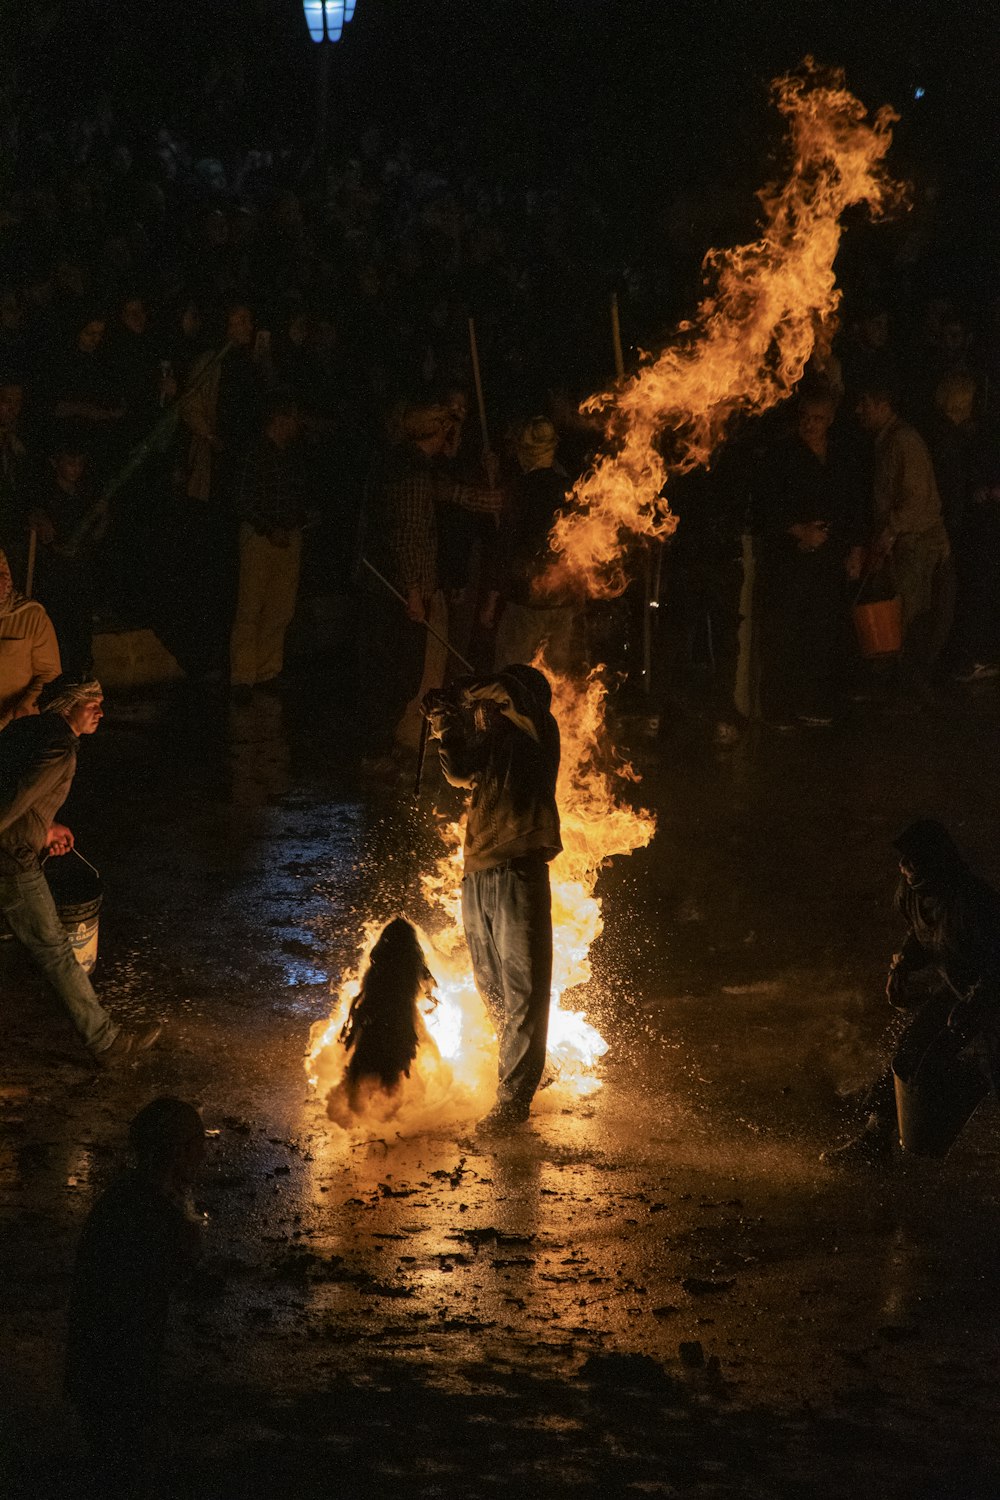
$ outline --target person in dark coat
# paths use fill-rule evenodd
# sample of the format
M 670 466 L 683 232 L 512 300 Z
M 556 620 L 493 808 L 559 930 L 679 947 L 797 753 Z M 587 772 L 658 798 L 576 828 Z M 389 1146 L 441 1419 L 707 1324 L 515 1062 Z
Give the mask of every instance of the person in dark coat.
M 892 1155 L 897 1129 L 894 1075 L 910 1078 L 929 1047 L 942 1041 L 952 1041 L 955 1055 L 970 1046 L 991 1079 L 996 1071 L 1000 1015 L 1000 895 L 984 880 L 969 869 L 946 829 L 937 821 L 926 819 L 911 824 L 894 843 L 900 855 L 900 879 L 894 905 L 908 927 L 903 948 L 892 957 L 885 990 L 891 1006 L 913 1014 L 901 1035 L 891 1062 L 866 1095 L 868 1115 L 862 1134 L 825 1157 L 836 1164 L 877 1164 Z
M 499 671 L 512 664 L 532 660 L 544 644 L 546 663 L 559 672 L 568 670 L 577 660 L 575 633 L 578 610 L 573 599 L 564 592 L 541 592 L 538 583 L 550 557 L 548 539 L 555 521 L 567 498 L 568 477 L 556 460 L 558 436 L 552 423 L 546 417 L 537 417 L 524 424 L 517 437 L 518 476 L 512 487 L 507 512 L 501 521 L 492 591 L 483 616 L 488 627 L 498 618 L 494 665 Z
M 56 424 L 74 423 L 79 427 L 85 447 L 94 456 L 95 466 L 103 476 L 109 474 L 120 451 L 126 409 L 123 392 L 118 384 L 118 374 L 108 357 L 106 338 L 107 323 L 102 310 L 88 309 L 80 312 L 68 326 L 68 334 L 53 353 L 47 375 L 49 413 Z
M 497 1032 L 499 1045 L 497 1102 L 477 1128 L 485 1135 L 506 1135 L 526 1120 L 544 1069 L 551 988 L 553 941 L 548 863 L 562 850 L 556 788 L 560 757 L 560 731 L 551 710 L 551 688 L 544 674 L 527 665 L 516 664 L 495 676 L 465 679 L 445 691 L 428 694 L 423 703 L 432 735 L 440 740 L 441 765 L 448 783 L 471 791 L 465 829 L 462 913 L 476 985 Z
M 103 1479 L 126 1495 L 142 1494 L 150 1455 L 150 1437 L 158 1418 L 169 1307 L 175 1290 L 196 1266 L 200 1251 L 200 1232 L 189 1203 L 189 1193 L 204 1157 L 205 1132 L 198 1110 L 180 1099 L 163 1096 L 146 1105 L 131 1122 L 128 1135 L 137 1163 L 113 1182 L 92 1208 L 78 1244 L 68 1316 L 65 1380 L 66 1396 L 77 1410 L 90 1451 Z
M 845 561 L 854 526 L 857 482 L 851 457 L 831 429 L 837 409 L 833 396 L 818 391 L 800 398 L 796 432 L 771 453 L 763 485 L 757 524 L 758 533 L 755 611 L 759 624 L 762 705 L 765 719 L 777 725 L 796 721 L 809 725 L 830 723 L 846 665 L 845 620 Z

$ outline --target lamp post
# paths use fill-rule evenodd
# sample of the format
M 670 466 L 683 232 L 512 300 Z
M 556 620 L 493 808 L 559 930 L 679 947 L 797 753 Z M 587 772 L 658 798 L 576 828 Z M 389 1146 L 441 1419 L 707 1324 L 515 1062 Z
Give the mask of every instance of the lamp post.
M 303 8 L 310 36 L 319 49 L 317 79 L 317 118 L 315 156 L 321 174 L 325 165 L 329 88 L 330 46 L 340 41 L 345 27 L 353 18 L 356 8 L 356 0 L 303 0 Z

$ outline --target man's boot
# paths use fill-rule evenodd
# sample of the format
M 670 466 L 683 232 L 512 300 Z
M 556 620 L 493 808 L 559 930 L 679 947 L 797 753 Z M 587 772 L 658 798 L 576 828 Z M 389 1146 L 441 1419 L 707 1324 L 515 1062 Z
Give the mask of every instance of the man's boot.
M 500 1138 L 514 1133 L 529 1118 L 529 1106 L 511 1101 L 498 1102 L 493 1108 L 476 1126 L 476 1134 L 481 1137 L 490 1138 Z
M 891 1117 L 873 1112 L 869 1116 L 862 1131 L 843 1145 L 821 1153 L 820 1160 L 828 1165 L 848 1169 L 856 1167 L 879 1168 L 889 1165 L 893 1159 L 896 1149 L 898 1130 L 895 1113 Z
M 121 1028 L 109 1048 L 95 1056 L 95 1062 L 101 1069 L 111 1071 L 134 1064 L 142 1053 L 155 1044 L 161 1033 L 163 1028 L 161 1023 L 153 1023 L 134 1031 Z

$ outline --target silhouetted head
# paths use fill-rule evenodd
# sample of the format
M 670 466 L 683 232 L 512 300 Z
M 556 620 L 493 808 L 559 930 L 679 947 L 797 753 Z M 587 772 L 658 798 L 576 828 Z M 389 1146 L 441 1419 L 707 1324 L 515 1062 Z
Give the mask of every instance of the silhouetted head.
M 893 843 L 900 855 L 900 871 L 910 885 L 952 874 L 964 868 L 964 861 L 949 833 L 940 822 L 930 819 L 921 819 L 910 824 Z
M 406 958 L 411 958 L 423 965 L 423 954 L 416 932 L 411 923 L 401 917 L 397 917 L 388 923 L 380 935 L 371 952 L 370 959 L 371 964 L 376 965 L 401 962 Z
M 363 1079 L 375 1080 L 384 1090 L 393 1090 L 408 1073 L 419 1045 L 417 1004 L 421 997 L 429 994 L 433 984 L 416 931 L 407 920 L 397 917 L 384 928 L 370 954 L 369 961 L 340 1037 L 350 1055 L 344 1078 L 351 1089 Z
M 154 1176 L 171 1176 L 184 1181 L 192 1181 L 204 1156 L 205 1130 L 199 1113 L 193 1105 L 172 1096 L 160 1096 L 144 1107 L 133 1119 L 129 1128 L 129 1140 L 136 1154 L 140 1171 Z

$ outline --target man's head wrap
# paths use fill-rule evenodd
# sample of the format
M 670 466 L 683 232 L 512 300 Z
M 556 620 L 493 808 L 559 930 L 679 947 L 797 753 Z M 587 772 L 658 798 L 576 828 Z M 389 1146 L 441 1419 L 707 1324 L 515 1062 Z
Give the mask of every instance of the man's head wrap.
M 525 423 L 518 433 L 516 444 L 517 457 L 522 471 L 527 473 L 537 469 L 552 467 L 558 445 L 558 435 L 551 421 L 543 416 L 538 416 Z
M 44 712 L 66 712 L 85 702 L 102 700 L 104 691 L 96 679 L 86 681 L 64 684 L 45 706 Z
M 512 679 L 523 689 L 530 693 L 544 708 L 549 709 L 552 701 L 552 690 L 548 678 L 539 670 L 527 664 L 513 664 L 504 668 L 501 676 Z
M 0 560 L 7 571 L 11 576 L 11 587 L 6 597 L 0 604 L 0 615 L 6 615 L 25 603 L 25 595 L 16 589 L 6 553 L 0 549 Z
M 416 443 L 434 437 L 443 427 L 449 415 L 443 406 L 427 403 L 408 405 L 403 412 L 401 425 L 404 437 Z

